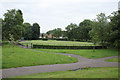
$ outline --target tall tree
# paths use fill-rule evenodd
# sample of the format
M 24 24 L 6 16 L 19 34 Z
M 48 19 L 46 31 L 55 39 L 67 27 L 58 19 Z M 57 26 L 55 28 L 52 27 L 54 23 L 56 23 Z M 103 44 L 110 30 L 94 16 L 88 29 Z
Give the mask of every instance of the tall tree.
M 21 26 L 23 22 L 23 18 L 22 11 L 20 10 L 10 9 L 12 10 L 7 10 L 7 13 L 4 14 L 3 27 L 2 25 L 3 34 L 3 38 L 8 40 L 10 36 L 8 35 L 11 34 L 14 36 L 15 40 L 17 40 L 21 38 L 21 33 L 22 35 L 21 30 L 22 30 L 21 27 L 23 26 Z M 17 35 L 17 33 L 18 33 L 18 34 Z
M 97 19 L 96 20 L 93 24 L 92 31 L 91 29 L 90 34 L 91 36 L 93 41 L 101 43 L 101 45 L 105 45 L 104 44 L 106 41 L 107 34 L 107 30 L 109 25 L 109 23 L 107 19 L 109 18 L 107 17 L 106 17 L 104 13 L 101 13 L 97 15 Z
M 120 40 L 119 41 L 120 37 L 120 31 L 119 33 L 120 29 L 120 11 L 115 11 L 117 12 L 113 12 L 109 17 L 111 22 L 110 23 L 110 28 L 109 26 L 110 31 L 109 36 L 109 41 L 111 45 L 112 43 L 112 46 L 117 47 L 119 46 L 120 48 L 119 44 Z
M 58 37 L 62 36 L 62 29 L 60 28 L 55 29 L 53 30 L 53 34 L 56 38 L 60 38 Z
M 32 38 L 33 39 L 38 39 L 40 36 L 40 27 L 38 23 L 34 23 L 32 27 L 32 33 L 33 31 Z
M 86 19 L 84 21 L 80 23 L 78 28 L 75 30 L 78 31 L 79 35 L 78 34 L 79 39 L 81 39 L 85 41 L 91 40 L 90 39 L 89 31 L 92 29 L 92 23 L 94 23 L 90 20 Z
M 71 23 L 70 25 L 69 25 L 65 28 L 66 30 L 67 35 L 68 39 L 74 39 L 76 35 L 75 33 L 74 35 L 74 29 L 78 27 L 76 24 Z
M 23 26 L 25 30 L 25 32 L 23 36 L 26 40 L 31 40 L 32 38 L 32 33 L 33 35 L 32 28 L 32 27 L 30 23 L 24 23 Z
M 46 32 L 48 35 L 51 34 L 55 37 L 58 38 L 62 36 L 62 29 L 60 28 L 55 28 L 57 29 L 50 30 L 47 32 Z

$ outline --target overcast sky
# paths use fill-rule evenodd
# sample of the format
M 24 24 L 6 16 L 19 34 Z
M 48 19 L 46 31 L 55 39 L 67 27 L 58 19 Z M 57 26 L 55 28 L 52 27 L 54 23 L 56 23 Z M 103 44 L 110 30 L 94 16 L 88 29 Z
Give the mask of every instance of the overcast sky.
M 85 19 L 89 19 L 91 20 L 96 18 L 96 15 L 102 12 L 106 13 L 106 15 L 110 15 L 113 11 L 117 11 L 118 9 L 118 1 L 120 0 L 0 0 L 0 17 L 4 19 L 3 14 L 6 13 L 6 10 L 11 9 L 18 9 L 22 10 L 23 14 L 24 22 L 28 22 L 32 24 L 36 22 L 40 25 L 42 33 L 55 28 L 60 28 L 64 29 L 65 27 L 71 23 L 75 23 L 78 24 L 84 20 Z

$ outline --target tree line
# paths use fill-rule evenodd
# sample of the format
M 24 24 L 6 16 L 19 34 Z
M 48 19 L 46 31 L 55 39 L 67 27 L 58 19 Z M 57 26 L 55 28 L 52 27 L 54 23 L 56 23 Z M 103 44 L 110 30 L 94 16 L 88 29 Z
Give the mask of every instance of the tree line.
M 51 34 L 50 33 L 57 38 L 60 38 L 62 35 L 62 38 L 67 38 L 69 40 L 84 41 L 91 41 L 95 43 L 98 43 L 104 46 L 104 45 L 108 46 L 117 47 L 119 46 L 120 32 L 119 34 L 120 26 L 120 11 L 116 11 L 112 13 L 110 14 L 112 15 L 106 16 L 105 13 L 102 13 L 98 14 L 96 19 L 92 20 L 86 19 L 83 21 L 79 23 L 79 25 L 73 23 L 69 24 L 66 28 L 65 26 L 65 30 L 63 30 L 60 28 L 58 28 L 51 30 L 48 31 L 47 34 Z
M 24 22 L 23 15 L 22 11 L 18 9 L 19 10 L 13 9 L 9 10 L 6 11 L 8 12 L 4 13 L 3 17 L 4 15 L 4 19 L 0 18 L 0 19 L 2 22 L 2 40 L 10 40 L 10 35 L 12 35 L 13 36 L 15 40 L 20 40 L 22 37 L 27 40 L 36 39 L 38 39 L 40 34 L 40 27 L 38 23 L 33 23 L 33 25 L 32 25 L 29 23 L 22 23 Z
M 116 11 L 112 13 L 110 14 L 112 15 L 107 16 L 103 13 L 98 14 L 96 19 L 92 20 L 86 19 L 79 23 L 79 25 L 78 25 L 74 23 L 70 23 L 67 27 L 66 25 L 65 30 L 60 29 L 62 28 L 58 28 L 51 30 L 50 29 L 47 33 L 48 35 L 51 34 L 58 39 L 61 37 L 64 39 L 80 41 L 91 41 L 95 43 L 100 43 L 102 45 L 106 45 L 110 46 L 117 47 L 119 46 L 120 36 L 119 29 L 120 31 L 120 11 Z M 33 23 L 33 25 L 32 25 L 29 23 L 22 23 L 24 22 L 23 15 L 22 11 L 18 9 L 19 10 L 14 9 L 10 9 L 12 10 L 7 10 L 6 14 L 5 12 L 4 15 L 4 19 L 0 18 L 0 20 L 2 24 L 2 39 L 5 40 L 9 40 L 11 35 L 13 36 L 15 40 L 20 40 L 22 36 L 23 37 L 27 40 L 38 39 L 40 35 L 40 27 L 38 23 Z

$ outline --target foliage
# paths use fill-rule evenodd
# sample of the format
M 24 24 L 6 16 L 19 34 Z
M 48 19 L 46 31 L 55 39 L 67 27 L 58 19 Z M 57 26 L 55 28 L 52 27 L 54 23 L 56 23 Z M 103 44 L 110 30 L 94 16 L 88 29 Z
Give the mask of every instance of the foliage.
M 8 39 L 10 40 L 9 43 L 14 46 L 16 42 L 15 41 L 13 35 L 9 34 L 10 38 Z
M 73 35 L 74 39 L 80 39 L 82 41 L 89 41 L 91 39 L 89 35 L 89 31 L 91 30 L 93 22 L 90 20 L 85 19 L 84 21 L 80 23 L 78 27 L 74 29 L 74 37 Z
M 65 45 L 64 46 L 60 45 L 45 45 L 33 44 L 33 48 L 37 48 L 46 49 L 93 49 L 95 47 L 93 46 L 73 46 L 75 45 L 71 46 Z M 104 47 L 100 46 L 96 46 L 95 49 L 102 49 Z M 105 45 L 104 48 L 106 48 Z
M 25 38 L 27 40 L 31 40 L 32 38 L 32 33 L 33 35 L 31 24 L 29 23 L 24 23 L 23 25 L 25 29 L 24 39 Z
M 119 47 L 120 48 L 119 44 L 120 40 L 119 41 L 120 37 L 120 31 L 119 33 L 120 29 L 120 11 L 115 11 L 117 12 L 113 12 L 109 17 L 111 21 L 110 23 L 110 27 L 108 28 L 110 28 L 109 39 L 110 44 L 111 44 L 115 47 Z
M 11 10 L 7 10 L 7 13 L 4 14 L 4 18 L 2 23 L 2 27 L 3 33 L 2 32 L 3 40 L 9 40 L 9 36 L 10 38 L 9 34 L 13 35 L 15 40 L 20 40 L 22 36 L 23 38 L 24 36 L 24 38 L 29 40 L 30 39 L 38 39 L 40 35 L 40 28 L 38 23 L 34 23 L 32 27 L 29 23 L 25 23 L 23 24 L 24 19 L 23 21 L 23 15 L 22 11 L 18 9 L 19 10 L 12 9 Z
M 104 13 L 101 13 L 97 15 L 97 18 L 93 25 L 92 30 L 91 29 L 90 34 L 94 43 L 99 42 L 103 45 L 104 45 L 104 44 L 107 40 L 106 41 L 107 33 L 107 29 L 109 25 L 108 26 L 108 22 L 107 18 Z
M 34 40 L 39 38 L 40 34 L 40 27 L 38 23 L 34 23 L 32 27 L 32 33 L 33 31 L 32 36 L 33 41 Z
M 22 11 L 20 10 L 10 9 L 12 10 L 7 10 L 7 13 L 4 14 L 3 24 L 2 27 L 3 32 L 2 36 L 3 34 L 3 39 L 4 39 L 8 40 L 10 36 L 8 35 L 11 34 L 14 36 L 15 40 L 17 40 L 21 38 L 22 32 L 22 28 L 21 27 L 23 26 L 21 26 L 23 22 L 23 18 Z
M 39 38 L 40 34 L 40 27 L 38 23 L 34 23 L 32 27 L 30 23 L 24 23 L 23 25 L 24 31 L 23 36 L 26 40 L 37 39 Z
M 57 29 L 50 30 L 47 32 L 45 33 L 49 34 L 47 35 L 52 34 L 54 37 L 59 38 L 62 36 L 62 29 L 60 28 L 55 28 Z
M 76 31 L 74 29 L 78 27 L 76 24 L 71 23 L 70 25 L 69 25 L 65 28 L 66 30 L 67 35 L 68 39 L 74 39 L 75 35 L 74 32 Z

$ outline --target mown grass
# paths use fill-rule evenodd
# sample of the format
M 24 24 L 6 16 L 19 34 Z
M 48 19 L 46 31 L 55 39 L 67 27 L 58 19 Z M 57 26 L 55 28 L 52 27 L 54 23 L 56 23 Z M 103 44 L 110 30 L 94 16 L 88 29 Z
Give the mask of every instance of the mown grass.
M 105 60 L 108 62 L 120 62 L 120 58 L 119 60 L 120 57 L 114 57 L 116 58 L 112 58 Z
M 53 45 L 66 46 L 93 46 L 95 45 L 91 42 L 84 42 L 70 41 L 62 41 L 50 40 L 46 41 L 38 40 L 33 40 L 29 41 L 24 41 L 20 43 L 26 45 L 27 42 L 30 47 L 32 42 L 32 44 L 48 45 Z M 98 47 L 98 44 L 97 45 Z
M 63 53 L 76 54 L 82 56 L 86 58 L 92 58 L 93 59 L 106 57 L 110 56 L 114 56 L 118 55 L 118 51 L 115 49 L 96 49 L 94 53 L 92 49 L 81 49 L 77 50 L 63 49 L 34 49 L 37 50 L 47 52 L 61 53 Z
M 11 68 L 16 67 L 29 66 L 42 65 L 57 64 L 72 63 L 77 62 L 78 60 L 77 58 L 65 56 L 66 55 L 61 55 L 49 53 L 42 52 L 38 52 L 26 49 L 24 49 L 18 46 L 13 47 L 10 45 L 4 45 L 2 48 L 2 68 Z
M 106 67 L 102 68 L 91 68 L 75 71 L 59 71 L 55 72 L 41 73 L 34 74 L 30 75 L 20 76 L 14 77 L 17 78 L 118 78 L 118 68 L 116 67 Z

